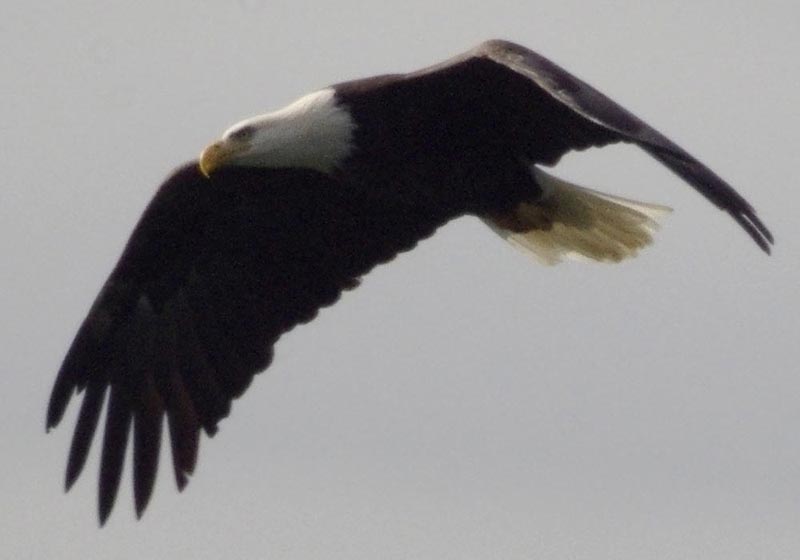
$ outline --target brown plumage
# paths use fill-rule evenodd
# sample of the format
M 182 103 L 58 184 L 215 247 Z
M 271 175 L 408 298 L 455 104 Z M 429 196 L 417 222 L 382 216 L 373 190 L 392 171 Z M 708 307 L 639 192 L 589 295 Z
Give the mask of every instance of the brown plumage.
M 378 77 L 341 84 L 290 113 L 294 119 L 320 107 L 339 124 L 312 149 L 328 159 L 318 165 L 271 165 L 266 155 L 250 145 L 276 125 L 276 116 L 240 127 L 204 152 L 201 164 L 190 162 L 173 173 L 160 188 L 137 225 L 123 253 L 80 328 L 58 374 L 47 413 L 47 429 L 58 425 L 74 392 L 84 393 L 67 465 L 66 485 L 69 489 L 83 469 L 105 399 L 108 403 L 101 453 L 99 508 L 101 524 L 107 519 L 115 501 L 132 424 L 134 493 L 137 515 L 141 515 L 150 499 L 157 469 L 164 418 L 168 429 L 176 482 L 181 489 L 196 466 L 200 430 L 212 436 L 234 400 L 246 390 L 255 374 L 269 366 L 275 341 L 294 326 L 312 319 L 320 308 L 335 302 L 342 291 L 357 286 L 361 276 L 434 232 L 441 224 L 466 213 L 480 216 L 505 237 L 552 262 L 571 254 L 602 260 L 620 260 L 649 242 L 657 207 L 587 191 L 543 173 L 536 164 L 551 165 L 569 150 L 626 141 L 640 146 L 734 218 L 767 253 L 773 238 L 751 207 L 735 190 L 678 146 L 603 95 L 535 53 L 511 43 L 491 41 L 455 59 L 418 72 Z M 312 161 L 286 150 L 281 161 Z M 247 159 L 226 161 L 234 152 Z

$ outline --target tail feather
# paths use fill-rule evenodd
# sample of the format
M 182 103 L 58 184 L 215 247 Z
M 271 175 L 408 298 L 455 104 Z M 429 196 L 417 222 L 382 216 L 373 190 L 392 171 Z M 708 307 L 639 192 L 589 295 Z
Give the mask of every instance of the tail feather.
M 542 199 L 534 203 L 521 203 L 512 211 L 512 215 L 484 217 L 484 221 L 498 234 L 514 245 L 533 255 L 546 264 L 556 264 L 564 259 L 589 260 L 608 262 L 617 262 L 636 255 L 640 249 L 651 243 L 653 234 L 658 228 L 658 221 L 672 210 L 666 206 L 644 203 L 610 195 L 575 185 L 550 175 L 535 167 L 532 172 L 545 193 Z

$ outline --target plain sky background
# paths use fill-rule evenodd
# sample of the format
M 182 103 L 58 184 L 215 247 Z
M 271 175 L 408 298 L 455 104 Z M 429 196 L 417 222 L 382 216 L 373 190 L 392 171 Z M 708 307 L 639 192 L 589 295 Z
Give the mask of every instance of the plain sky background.
M 185 0 L 180 2 L 4 2 L 0 10 L 0 170 L 0 445 L 0 558 L 108 558 L 463 559 L 768 559 L 800 556 L 800 270 L 798 159 L 800 155 L 800 4 L 794 1 L 601 2 L 488 1 L 318 2 Z M 775 255 L 766 258 L 737 226 L 653 160 L 631 147 L 608 148 L 566 157 L 556 174 L 597 188 L 676 208 L 652 246 L 638 259 L 619 266 L 578 264 L 543 268 L 505 244 L 474 218 L 454 221 L 416 249 L 368 275 L 362 287 L 279 341 L 275 363 L 253 383 L 213 440 L 203 438 L 198 469 L 185 493 L 177 494 L 167 461 L 163 461 L 153 501 L 141 522 L 134 518 L 128 468 L 115 512 L 104 530 L 96 528 L 97 447 L 73 492 L 63 495 L 63 473 L 78 400 L 54 434 L 44 435 L 45 408 L 54 376 L 72 337 L 149 198 L 167 173 L 241 118 L 276 108 L 312 89 L 345 79 L 426 66 L 494 37 L 513 39 L 548 56 L 656 126 L 741 189 L 776 235 Z

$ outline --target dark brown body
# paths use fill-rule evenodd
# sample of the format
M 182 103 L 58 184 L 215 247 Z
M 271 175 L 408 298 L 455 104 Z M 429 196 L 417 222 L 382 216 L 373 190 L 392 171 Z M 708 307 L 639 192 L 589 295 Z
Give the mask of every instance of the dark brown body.
M 347 107 L 356 124 L 353 154 L 331 175 L 302 169 L 222 169 L 207 180 L 192 161 L 168 177 L 142 216 L 118 263 L 82 324 L 57 376 L 47 415 L 47 428 L 58 425 L 74 392 L 85 392 L 67 465 L 67 488 L 82 471 L 106 397 L 109 403 L 102 445 L 99 504 L 101 524 L 108 517 L 116 497 L 132 423 L 134 492 L 137 514 L 143 513 L 152 492 L 160 451 L 162 423 L 167 418 L 176 480 L 181 489 L 195 466 L 201 429 L 211 435 L 256 374 L 270 364 L 273 343 L 293 326 L 312 319 L 320 307 L 334 303 L 343 289 L 353 288 L 372 267 L 409 248 L 452 218 L 467 213 L 498 217 L 522 202 L 536 201 L 542 194 L 529 169 L 530 164 L 552 164 L 567 151 L 621 140 L 639 145 L 733 217 L 766 252 L 773 239 L 750 206 L 736 191 L 693 157 L 603 95 L 535 53 L 503 41 L 491 41 L 451 61 L 415 73 L 372 78 L 335 85 L 337 99 Z

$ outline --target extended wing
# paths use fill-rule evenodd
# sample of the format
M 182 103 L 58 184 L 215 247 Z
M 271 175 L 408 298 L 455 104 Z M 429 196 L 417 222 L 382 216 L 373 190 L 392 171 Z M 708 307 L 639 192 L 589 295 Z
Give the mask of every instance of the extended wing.
M 430 234 L 450 216 L 416 206 L 413 213 L 399 203 L 386 204 L 352 193 L 323 174 L 300 170 L 222 169 L 209 180 L 201 175 L 194 161 L 178 170 L 162 185 L 135 229 L 121 257 L 83 323 L 58 373 L 47 413 L 47 429 L 58 425 L 74 392 L 84 392 L 68 461 L 65 486 L 70 487 L 82 471 L 99 419 L 105 395 L 109 395 L 100 467 L 99 508 L 101 524 L 108 518 L 116 498 L 131 424 L 133 428 L 134 493 L 137 515 L 141 515 L 151 495 L 157 469 L 163 418 L 168 421 L 176 483 L 183 488 L 195 466 L 200 429 L 213 436 L 219 420 L 228 415 L 232 400 L 244 392 L 255 374 L 269 365 L 275 340 L 295 325 L 312 319 L 319 308 L 336 302 L 342 290 L 356 287 L 359 276 Z
M 756 214 L 752 206 L 728 184 L 707 167 L 656 130 L 598 91 L 570 74 L 549 60 L 528 49 L 507 41 L 493 40 L 482 44 L 464 57 L 484 58 L 510 69 L 529 80 L 542 92 L 587 121 L 586 125 L 596 125 L 582 128 L 581 132 L 599 144 L 607 143 L 609 131 L 616 135 L 615 139 L 636 144 L 677 174 L 718 207 L 730 214 L 764 251 L 768 253 L 774 237 Z

